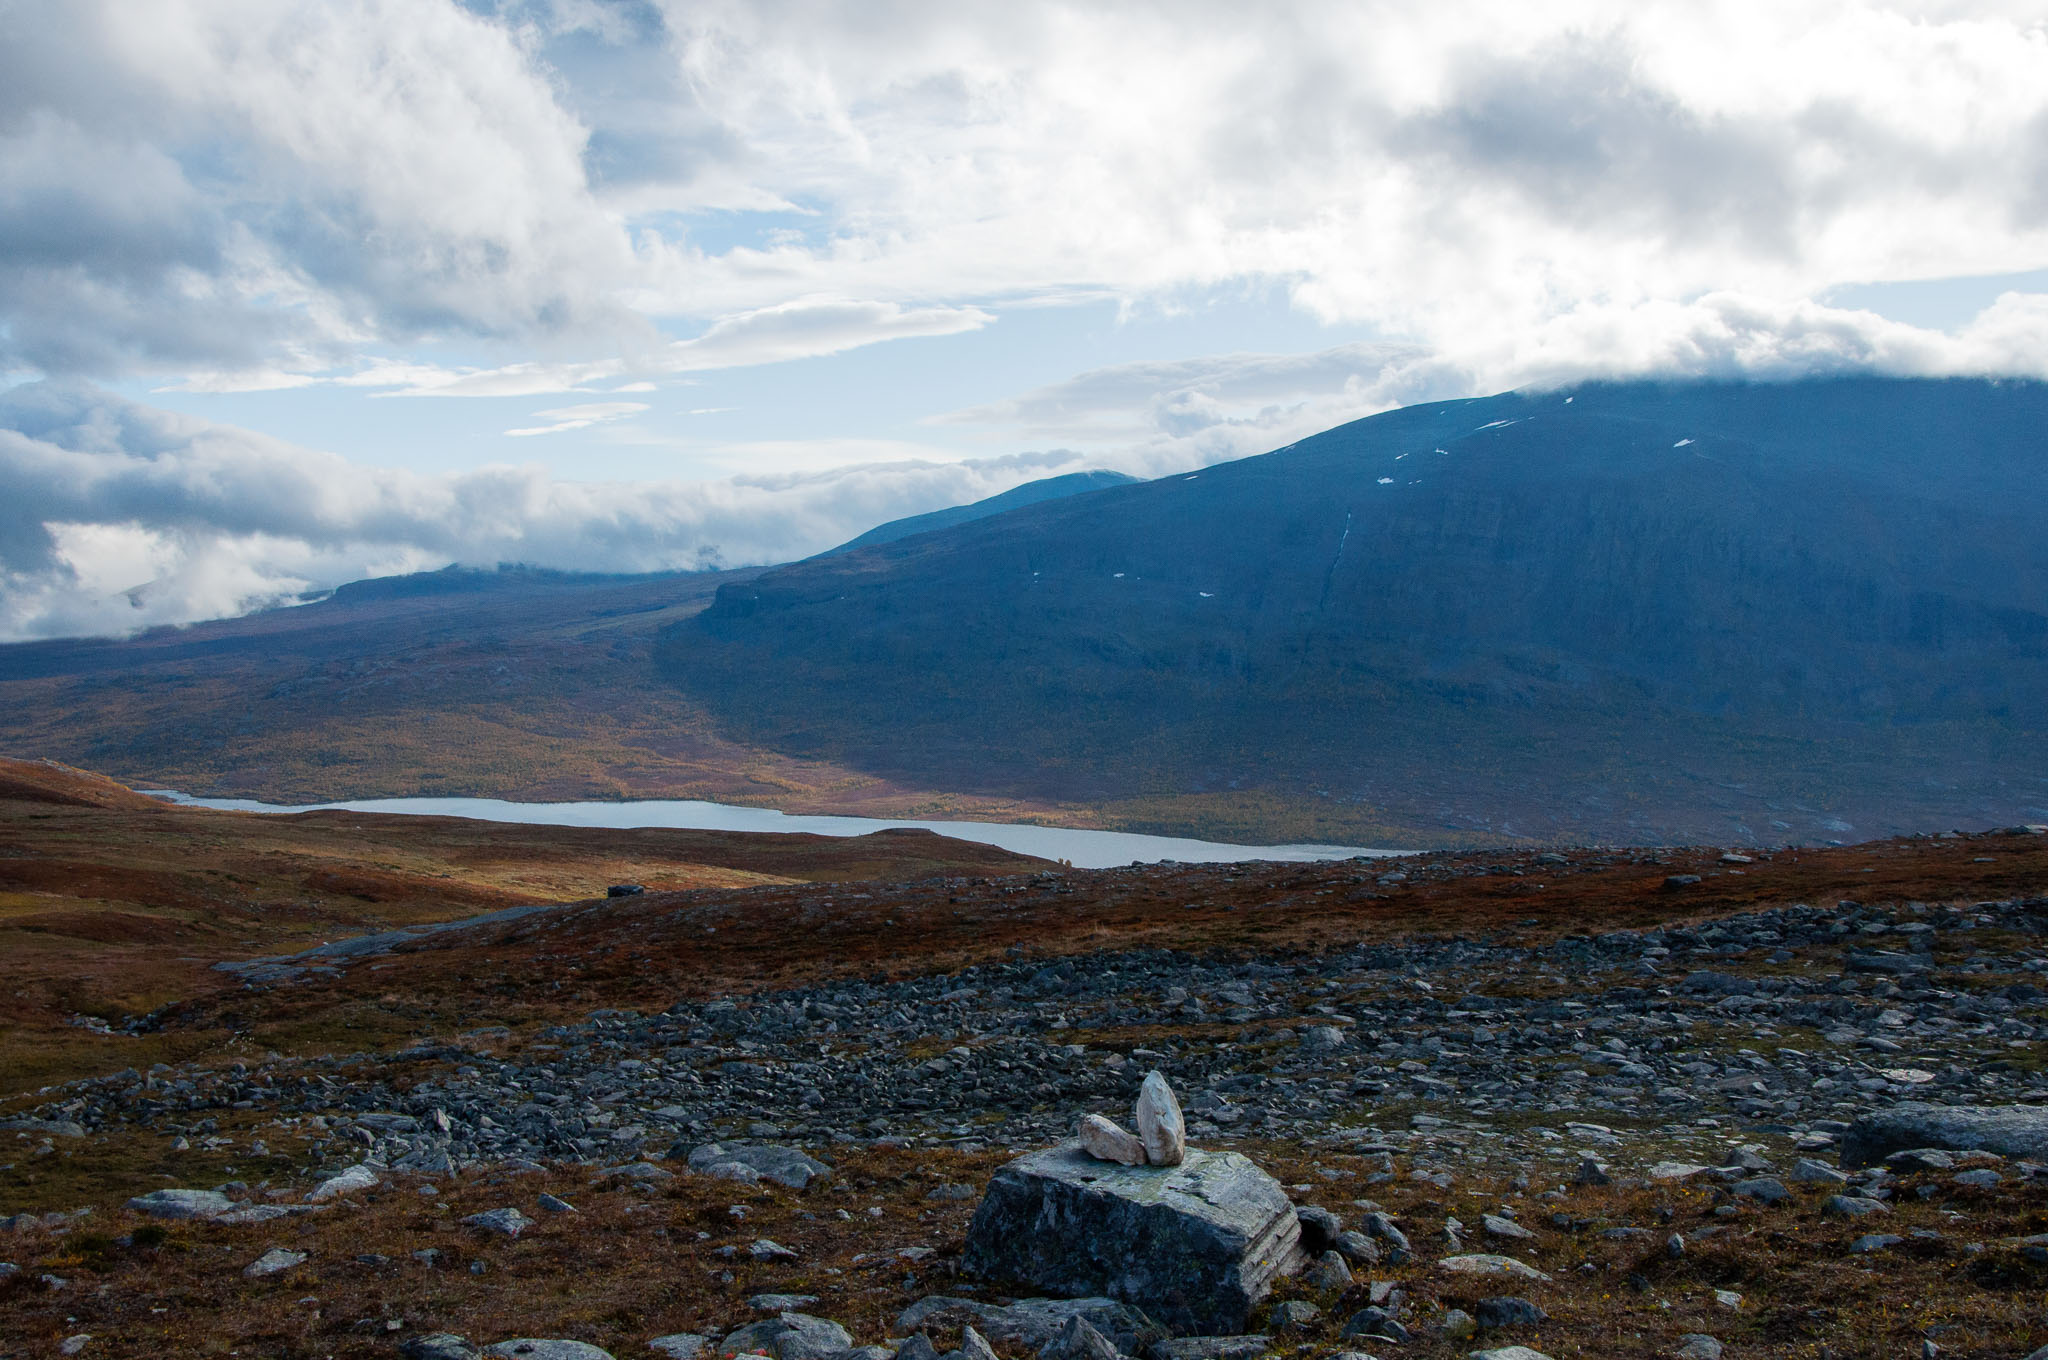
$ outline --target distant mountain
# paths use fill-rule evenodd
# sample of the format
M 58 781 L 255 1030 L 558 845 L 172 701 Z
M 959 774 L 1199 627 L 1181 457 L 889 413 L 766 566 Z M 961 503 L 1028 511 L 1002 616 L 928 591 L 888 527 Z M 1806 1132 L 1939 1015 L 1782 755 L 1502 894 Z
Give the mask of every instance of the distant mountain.
M 826 556 L 885 543 L 977 520 L 1029 505 L 1139 481 L 1130 475 L 1104 470 L 1090 470 L 1037 480 L 976 502 L 886 522 L 819 556 Z
M 746 741 L 942 787 L 1100 801 L 1261 792 L 1317 802 L 1365 821 L 1583 838 L 1825 839 L 2048 814 L 2048 388 L 2038 383 L 1866 379 L 1765 384 L 1618 384 L 1420 405 L 1355 422 L 1261 457 L 1036 505 L 781 568 L 721 588 L 711 609 L 670 629 L 657 657 L 665 672 Z

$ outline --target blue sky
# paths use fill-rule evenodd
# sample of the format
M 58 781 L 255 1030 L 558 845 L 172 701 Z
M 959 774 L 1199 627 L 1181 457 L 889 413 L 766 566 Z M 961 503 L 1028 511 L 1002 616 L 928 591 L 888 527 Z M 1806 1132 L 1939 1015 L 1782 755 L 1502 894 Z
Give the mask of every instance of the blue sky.
M 517 560 L 576 569 L 642 570 L 786 560 L 878 523 L 1088 465 L 1155 475 L 1261 451 L 1404 402 L 1611 375 L 2048 374 L 2048 34 L 2037 6 L 1988 3 L 1401 3 L 831 4 L 806 0 L 86 0 L 54 7 L 0 3 L 0 637 L 116 632 L 237 613 L 373 573 Z

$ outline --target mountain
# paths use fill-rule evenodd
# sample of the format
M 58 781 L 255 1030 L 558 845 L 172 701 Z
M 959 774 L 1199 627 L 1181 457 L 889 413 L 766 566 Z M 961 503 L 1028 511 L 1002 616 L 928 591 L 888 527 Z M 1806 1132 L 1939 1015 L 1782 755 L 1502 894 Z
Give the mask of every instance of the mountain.
M 928 785 L 1134 806 L 1196 794 L 1307 800 L 1362 821 L 1552 837 L 1822 839 L 1990 820 L 2043 820 L 2048 782 L 2048 388 L 2038 383 L 1850 378 L 1770 384 L 1611 384 L 1420 405 L 1355 422 L 1261 457 L 1033 506 L 785 567 L 721 587 L 711 608 L 670 628 L 656 657 L 665 672 L 743 740 Z
M 1140 479 L 1112 471 L 1090 470 L 1037 480 L 976 502 L 886 522 L 819 556 L 826 556 L 890 542 L 1000 514 L 1021 507 L 1111 487 L 1130 484 Z

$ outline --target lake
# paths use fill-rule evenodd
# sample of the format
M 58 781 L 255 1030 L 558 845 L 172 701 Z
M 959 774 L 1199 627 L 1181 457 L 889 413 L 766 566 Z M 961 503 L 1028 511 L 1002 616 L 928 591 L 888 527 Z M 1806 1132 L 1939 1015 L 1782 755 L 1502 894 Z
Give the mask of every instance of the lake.
M 1357 857 L 1384 858 L 1404 852 L 1348 846 L 1301 844 L 1254 846 L 1118 832 L 987 822 L 793 815 L 774 810 L 697 801 L 657 800 L 602 802 L 525 803 L 475 798 L 400 798 L 359 800 L 299 806 L 272 805 L 251 800 L 194 798 L 168 790 L 151 790 L 151 794 L 187 806 L 277 814 L 333 809 L 388 814 L 453 816 L 494 822 L 620 828 L 665 828 L 854 836 L 890 828 L 911 827 L 1054 860 L 1064 859 L 1079 868 L 1104 868 L 1143 862 L 1319 861 Z

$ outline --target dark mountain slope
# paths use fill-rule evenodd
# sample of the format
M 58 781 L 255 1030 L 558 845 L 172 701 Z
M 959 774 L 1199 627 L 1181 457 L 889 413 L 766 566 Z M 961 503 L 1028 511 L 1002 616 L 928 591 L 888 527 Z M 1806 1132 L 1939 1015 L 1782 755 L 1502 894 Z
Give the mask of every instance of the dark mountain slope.
M 1611 385 L 1418 406 L 1359 421 L 1263 457 L 1016 511 L 900 542 L 794 565 L 723 587 L 712 609 L 672 630 L 659 657 L 670 674 L 752 739 L 873 769 L 1052 797 L 1113 797 L 1255 787 L 1368 805 L 1396 818 L 1564 835 L 1745 833 L 1774 840 L 1850 825 L 1872 832 L 2048 805 L 2048 552 L 2048 389 L 2039 384 L 1855 379 L 1771 385 Z
M 1036 480 L 983 500 L 886 522 L 819 556 L 825 556 L 889 542 L 995 515 L 1028 505 L 1130 483 L 1139 480 L 1126 474 L 1103 470 L 1090 470 Z

